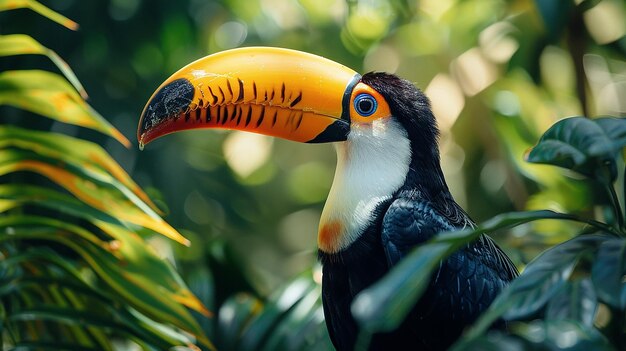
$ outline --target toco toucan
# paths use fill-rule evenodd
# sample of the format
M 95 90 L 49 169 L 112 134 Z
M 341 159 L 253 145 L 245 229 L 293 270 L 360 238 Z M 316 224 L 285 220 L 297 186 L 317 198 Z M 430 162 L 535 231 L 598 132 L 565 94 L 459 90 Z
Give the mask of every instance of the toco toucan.
M 337 165 L 333 183 L 320 220 L 318 236 L 319 257 L 323 266 L 322 295 L 326 323 L 333 345 L 340 350 L 353 350 L 360 330 L 351 313 L 351 303 L 357 294 L 378 280 L 413 248 L 426 242 L 439 233 L 475 225 L 453 198 L 447 186 L 440 166 L 437 125 L 427 97 L 411 83 L 391 74 L 374 72 L 361 75 L 343 65 L 315 55 L 279 48 L 249 47 L 220 52 L 195 61 L 168 78 L 155 92 L 144 109 L 139 123 L 138 136 L 141 146 L 163 135 L 182 130 L 202 128 L 233 129 L 263 134 L 306 143 L 336 143 Z M 371 340 L 370 349 L 442 350 L 452 344 L 468 324 L 487 308 L 501 289 L 518 274 L 510 260 L 488 236 L 484 235 L 441 262 L 425 293 L 399 328 L 395 332 L 376 334 Z

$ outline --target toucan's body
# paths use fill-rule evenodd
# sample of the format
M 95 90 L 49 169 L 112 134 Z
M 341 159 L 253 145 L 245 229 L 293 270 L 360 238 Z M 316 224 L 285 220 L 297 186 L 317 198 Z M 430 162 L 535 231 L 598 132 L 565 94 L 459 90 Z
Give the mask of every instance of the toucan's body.
M 447 187 L 440 167 L 436 123 L 426 97 L 410 83 L 393 75 L 378 73 L 359 74 L 334 62 L 315 56 L 289 50 L 268 48 L 247 48 L 228 51 L 207 57 L 185 67 L 168 79 L 155 93 L 143 112 L 138 134 L 141 145 L 162 135 L 184 129 L 205 128 L 239 129 L 304 142 L 336 142 L 338 164 L 332 187 L 321 218 L 318 238 L 319 256 L 323 266 L 322 292 L 326 322 L 333 343 L 338 350 L 354 350 L 359 331 L 350 311 L 354 296 L 380 278 L 412 249 L 440 233 L 474 225 L 453 199 Z M 374 335 L 368 347 L 372 349 L 442 350 L 452 344 L 460 334 L 491 302 L 504 285 L 517 275 L 515 267 L 489 237 L 484 236 L 443 261 L 425 293 L 399 329 L 389 334 Z

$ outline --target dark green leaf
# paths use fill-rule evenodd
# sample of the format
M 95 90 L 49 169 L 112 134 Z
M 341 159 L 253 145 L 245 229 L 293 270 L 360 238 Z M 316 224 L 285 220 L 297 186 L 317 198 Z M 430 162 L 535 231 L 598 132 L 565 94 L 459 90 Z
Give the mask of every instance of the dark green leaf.
M 626 119 L 622 118 L 603 117 L 601 118 L 597 118 L 593 120 L 601 127 L 612 141 L 616 148 L 622 148 L 626 146 Z
M 541 138 L 536 146 L 531 149 L 527 155 L 527 161 L 535 163 L 551 164 L 572 170 L 605 183 L 612 182 L 616 179 L 617 173 L 615 160 L 625 145 L 626 119 L 610 118 L 602 118 L 600 122 L 583 117 L 573 117 L 559 121 L 549 128 Z
M 469 333 L 469 338 L 474 337 L 485 332 L 490 325 L 500 317 L 510 320 L 524 317 L 537 312 L 552 298 L 569 277 L 575 265 L 580 257 L 596 250 L 599 244 L 611 237 L 604 235 L 582 235 L 550 249 L 541 254 L 528 265 L 521 275 L 504 289 L 488 309 L 479 319 Z
M 61 343 L 53 341 L 48 342 L 40 341 L 34 341 L 32 342 L 20 342 L 15 345 L 6 351 L 27 351 L 31 350 L 36 351 L 57 351 L 61 350 L 84 351 L 102 351 L 97 348 L 89 347 L 82 346 L 74 344 Z
M 258 299 L 249 294 L 239 293 L 226 301 L 221 307 L 218 314 L 217 336 L 215 341 L 217 348 L 225 350 L 236 350 L 240 335 L 247 326 L 250 320 L 262 310 L 262 302 Z
M 548 303 L 545 314 L 545 319 L 550 320 L 569 320 L 580 323 L 582 326 L 590 328 L 593 327 L 594 320 L 597 308 L 597 298 L 592 281 L 588 278 L 571 282 L 564 284 L 561 288 L 552 298 Z
M 622 304 L 621 299 L 621 292 L 625 285 L 623 282 L 626 266 L 626 239 L 615 238 L 605 241 L 599 248 L 598 253 L 593 264 L 591 277 L 593 282 L 599 299 L 604 302 L 614 307 L 623 309 L 626 305 Z
M 272 337 L 276 332 L 276 328 L 279 324 L 300 301 L 312 291 L 316 291 L 319 297 L 319 291 L 315 290 L 315 285 L 310 278 L 300 277 L 292 282 L 282 289 L 276 292 L 266 303 L 262 311 L 253 317 L 250 322 L 248 327 L 242 332 L 240 350 L 259 350 L 268 338 Z
M 549 0 L 536 0 L 537 7 L 542 17 L 548 38 L 552 41 L 557 41 L 561 36 L 569 21 L 571 12 L 574 8 L 574 1 L 568 0 L 561 0 L 557 1 Z
M 532 351 L 542 351 L 546 348 L 537 348 L 537 346 L 530 344 L 522 339 L 511 336 L 499 331 L 492 331 L 488 333 L 472 339 L 461 339 L 450 348 L 450 351 Z
M 307 349 L 311 342 L 316 340 L 307 340 L 312 336 L 311 331 L 316 331 L 317 337 L 321 326 L 325 331 L 325 326 L 323 322 L 320 295 L 320 288 L 310 290 L 288 311 L 269 335 L 268 339 L 264 344 L 262 350 L 270 351 L 275 350 L 298 350 Z

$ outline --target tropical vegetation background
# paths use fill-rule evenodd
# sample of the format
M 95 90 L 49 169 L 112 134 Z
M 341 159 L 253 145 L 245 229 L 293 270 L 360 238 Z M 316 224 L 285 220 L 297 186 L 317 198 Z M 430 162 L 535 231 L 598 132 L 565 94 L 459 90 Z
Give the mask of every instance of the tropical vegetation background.
M 527 152 L 554 123 L 567 116 L 623 116 L 626 112 L 626 3 L 620 0 L 418 0 L 218 0 L 150 1 L 0 0 L 0 211 L 0 325 L 3 348 L 50 349 L 165 349 L 172 347 L 235 349 L 330 349 L 319 301 L 320 272 L 316 262 L 316 225 L 333 176 L 335 156 L 331 145 L 304 145 L 243 133 L 185 132 L 157 140 L 140 153 L 134 134 L 142 107 L 159 84 L 179 67 L 210 53 L 241 46 L 285 46 L 322 55 L 360 71 L 390 71 L 414 82 L 430 97 L 441 128 L 442 165 L 454 197 L 478 223 L 510 211 L 531 214 L 523 218 L 554 217 L 551 213 L 526 211 L 547 209 L 609 224 L 594 226 L 611 235 L 624 235 L 623 218 L 624 200 L 623 123 L 597 124 L 610 132 L 615 177 L 596 177 L 588 163 L 580 167 L 560 163 L 569 170 L 526 162 Z M 566 321 L 553 325 L 519 324 L 515 335 L 469 340 L 460 348 L 486 343 L 510 342 L 522 348 L 537 342 L 547 349 L 590 346 L 556 338 L 551 331 L 565 331 L 608 349 L 623 347 L 626 290 L 617 285 L 618 303 L 586 279 L 571 278 L 569 268 L 567 290 L 545 289 L 544 294 L 591 300 L 591 309 L 566 312 Z M 590 229 L 574 221 L 553 220 L 532 222 L 492 234 L 521 270 L 541 252 Z M 605 247 L 594 239 L 568 245 L 599 252 L 626 252 L 621 241 Z M 553 302 L 541 314 L 563 317 Z M 511 319 L 537 314 L 542 305 L 527 313 L 508 313 Z M 621 279 L 626 257 L 614 263 Z M 498 228 L 507 223 L 497 220 L 484 228 Z M 582 260 L 578 250 L 571 260 Z

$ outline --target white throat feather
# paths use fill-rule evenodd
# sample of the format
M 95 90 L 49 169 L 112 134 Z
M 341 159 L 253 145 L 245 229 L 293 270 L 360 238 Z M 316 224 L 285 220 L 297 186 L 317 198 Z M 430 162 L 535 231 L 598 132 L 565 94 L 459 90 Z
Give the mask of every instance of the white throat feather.
M 372 220 L 371 214 L 378 204 L 390 198 L 405 182 L 411 158 L 411 147 L 406 131 L 393 117 L 376 120 L 370 123 L 353 123 L 346 142 L 336 143 L 337 157 L 337 166 L 332 186 L 320 220 L 318 243 L 319 248 L 325 253 L 336 253 L 347 248 L 360 237 Z

